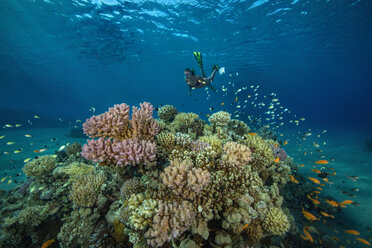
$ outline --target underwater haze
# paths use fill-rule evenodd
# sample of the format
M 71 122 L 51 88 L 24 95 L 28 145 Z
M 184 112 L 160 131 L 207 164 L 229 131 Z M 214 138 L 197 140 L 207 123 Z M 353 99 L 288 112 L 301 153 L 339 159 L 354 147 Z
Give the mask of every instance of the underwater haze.
M 0 247 L 314 247 L 366 247 L 371 245 L 372 143 L 372 0 L 71 0 L 0 0 L 0 210 Z M 201 63 L 206 75 L 196 86 L 185 81 L 184 69 L 190 68 L 199 76 Z M 171 225 L 165 227 L 161 219 L 169 215 Z M 207 79 L 214 69 L 216 74 L 210 85 Z

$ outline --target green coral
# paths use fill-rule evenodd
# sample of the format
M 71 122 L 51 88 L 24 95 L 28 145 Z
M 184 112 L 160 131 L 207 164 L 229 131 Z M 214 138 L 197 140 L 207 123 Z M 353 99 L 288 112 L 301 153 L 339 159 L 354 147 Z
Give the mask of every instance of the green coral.
M 170 105 L 164 105 L 163 107 L 159 108 L 158 113 L 159 119 L 165 122 L 169 122 L 173 120 L 178 113 L 177 109 L 174 106 Z
M 250 164 L 254 167 L 256 171 L 260 171 L 264 170 L 272 164 L 274 160 L 274 156 L 272 152 L 272 150 L 265 140 L 260 137 L 256 135 L 252 135 L 246 134 L 245 136 L 244 134 L 244 139 L 242 143 L 249 147 L 252 152 L 252 160 Z
M 222 145 L 223 145 L 222 141 L 216 136 L 215 135 L 211 135 L 209 136 L 203 136 L 199 137 L 199 140 L 206 143 L 210 144 L 214 151 L 217 155 L 221 155 L 223 149 Z
M 18 215 L 18 220 L 20 224 L 23 224 L 33 226 L 39 226 L 42 222 L 44 220 L 48 217 L 49 211 L 50 210 L 48 205 L 40 206 L 42 205 L 38 205 L 34 206 L 29 206 L 24 209 L 21 210 Z
M 282 235 L 288 231 L 290 227 L 290 224 L 288 218 L 284 213 L 281 208 L 275 207 L 270 207 L 265 218 L 262 225 L 266 233 L 277 235 Z
M 208 119 L 210 123 L 216 126 L 224 126 L 228 125 L 231 119 L 231 115 L 227 112 L 223 111 L 219 111 L 219 112 L 212 114 Z
M 68 175 L 73 179 L 80 175 L 89 174 L 93 173 L 95 169 L 95 167 L 91 165 L 86 164 L 81 162 L 74 162 L 70 164 L 69 165 L 57 167 L 53 172 L 54 175 L 66 174 Z
M 98 197 L 100 188 L 104 183 L 106 181 L 106 177 L 102 174 L 95 174 L 91 173 L 93 174 L 81 175 L 77 176 L 74 181 L 72 185 L 72 189 L 71 191 L 70 198 L 73 202 L 75 206 L 82 207 L 91 207 L 97 204 Z
M 57 166 L 55 157 L 50 155 L 44 155 L 27 163 L 23 168 L 23 172 L 28 176 L 36 177 L 48 175 Z

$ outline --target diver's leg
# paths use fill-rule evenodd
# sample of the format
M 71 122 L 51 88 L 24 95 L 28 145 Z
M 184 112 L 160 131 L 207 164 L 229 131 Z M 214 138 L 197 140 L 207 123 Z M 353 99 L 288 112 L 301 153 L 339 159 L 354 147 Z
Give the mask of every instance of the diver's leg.
M 193 87 L 189 86 L 189 96 L 191 96 L 191 92 L 192 88 Z
M 203 67 L 202 58 L 202 54 L 199 52 L 194 52 L 194 56 L 197 61 L 200 68 L 201 69 L 202 77 L 206 77 L 205 74 Z
M 213 81 L 216 74 L 219 70 L 216 68 L 214 68 L 209 78 L 207 78 L 211 81 Z

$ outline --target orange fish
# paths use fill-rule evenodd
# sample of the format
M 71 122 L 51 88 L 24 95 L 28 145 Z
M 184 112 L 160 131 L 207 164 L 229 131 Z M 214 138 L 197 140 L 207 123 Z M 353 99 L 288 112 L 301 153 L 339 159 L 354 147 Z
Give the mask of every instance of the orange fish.
M 321 203 L 319 201 L 315 199 L 311 199 L 311 201 L 312 201 L 314 205 L 318 205 Z
M 209 114 L 205 115 L 208 117 L 211 115 Z
M 38 150 L 34 150 L 34 153 L 40 153 L 46 151 L 46 149 L 42 149 Z
M 330 175 L 335 176 L 336 174 L 336 172 L 334 172 Z
M 352 204 L 354 202 L 351 200 L 346 200 L 344 201 L 339 203 L 341 206 L 341 204 L 344 205 Z
M 340 239 L 334 236 L 330 237 L 330 238 L 336 241 L 340 241 Z
M 41 248 L 46 248 L 51 245 L 51 244 L 55 242 L 55 239 L 51 239 L 51 240 L 46 241 L 42 246 Z
M 304 230 L 303 230 L 305 235 L 306 235 L 307 240 L 308 240 L 313 243 L 313 239 L 309 232 L 304 228 Z
M 318 173 L 316 174 L 321 174 L 321 171 L 318 169 L 312 169 L 312 171 Z
M 322 164 L 326 164 L 330 163 L 326 160 L 319 160 L 315 162 L 315 164 L 319 164 L 324 165 Z
M 235 102 L 237 102 L 238 98 L 237 96 L 235 99 Z
M 314 215 L 307 211 L 303 210 L 302 209 L 303 214 L 306 219 L 314 221 L 318 219 L 314 216 Z
M 322 193 L 319 191 L 313 191 L 313 193 L 318 194 Z
M 329 201 L 328 199 L 326 200 L 328 204 L 329 203 L 331 206 L 335 207 L 339 207 L 339 204 L 335 201 L 331 200 L 333 201 Z
M 256 133 L 250 132 L 251 133 L 247 133 L 252 136 L 256 136 Z
M 280 158 L 278 157 L 273 161 L 277 163 L 280 161 Z
M 290 176 L 290 180 L 293 184 L 294 183 L 298 184 L 299 183 L 298 180 L 295 179 L 293 175 L 288 175 Z
M 289 144 L 288 143 L 288 141 L 286 141 L 282 144 L 285 145 Z
M 318 179 L 310 177 L 307 178 L 310 179 L 313 183 L 318 184 L 320 184 L 320 181 Z
M 323 178 L 323 181 L 328 182 L 329 182 L 329 179 L 327 178 Z
M 225 104 L 223 103 L 219 104 L 222 106 Z
M 242 229 L 243 230 L 249 226 L 249 224 L 245 224 Z
M 317 187 L 315 188 L 321 191 L 324 190 L 320 187 Z
M 273 146 L 276 148 L 279 146 L 276 144 Z
M 368 246 L 371 246 L 371 243 L 364 239 L 360 238 L 357 238 L 355 239 L 362 243 Z
M 358 236 L 359 234 L 360 236 L 360 232 L 359 232 L 355 230 L 345 230 L 345 233 Z
M 306 165 L 303 164 L 301 164 L 297 166 L 301 167 L 304 167 Z
M 334 216 L 322 211 L 320 211 L 321 214 L 326 217 L 334 218 Z

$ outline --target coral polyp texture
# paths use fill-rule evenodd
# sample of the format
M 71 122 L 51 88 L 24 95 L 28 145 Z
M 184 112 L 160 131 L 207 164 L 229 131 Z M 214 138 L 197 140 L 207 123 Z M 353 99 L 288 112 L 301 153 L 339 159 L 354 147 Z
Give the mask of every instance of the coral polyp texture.
M 22 230 L 33 232 L 33 243 L 39 245 L 47 238 L 56 237 L 60 247 L 229 247 L 260 246 L 261 241 L 275 240 L 284 236 L 289 229 L 291 217 L 288 210 L 284 209 L 282 190 L 289 178 L 291 158 L 287 156 L 285 160 L 275 161 L 279 151 L 282 155 L 285 150 L 271 149 L 274 142 L 249 133 L 250 129 L 243 121 L 232 120 L 229 113 L 221 111 L 214 114 L 209 118 L 209 124 L 193 113 L 179 113 L 175 107 L 167 105 L 159 109 L 159 121 L 153 118 L 153 105 L 145 102 L 131 110 L 127 104 L 116 105 L 103 114 L 91 117 L 83 125 L 84 131 L 90 138 L 83 147 L 80 155 L 73 151 L 70 156 L 64 156 L 60 153 L 54 156 L 43 156 L 28 163 L 24 168 L 25 174 L 31 177 L 31 181 L 23 191 L 25 202 L 22 212 L 20 206 L 9 212 L 2 230 L 14 239 L 11 244 L 1 239 L 0 247 L 19 245 L 30 238 Z M 39 226 L 55 226 L 48 237 L 38 234 Z
M 85 144 L 82 149 L 82 156 L 95 162 L 99 162 L 104 165 L 117 165 L 121 166 L 142 164 L 146 165 L 155 160 L 156 154 L 156 145 L 154 140 L 159 131 L 159 124 L 153 119 L 153 107 L 148 101 L 140 104 L 141 108 L 133 107 L 132 110 L 131 120 L 129 117 L 130 108 L 126 103 L 116 105 L 103 114 L 91 117 L 83 125 L 84 133 L 91 138 L 99 138 L 88 140 L 88 144 Z

